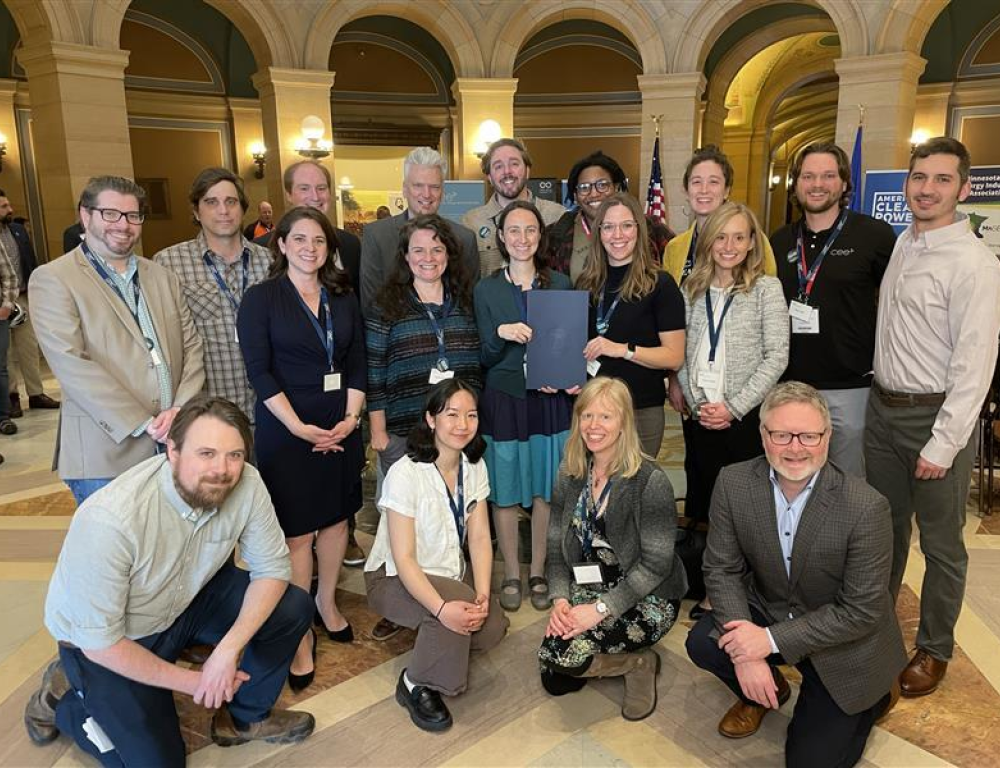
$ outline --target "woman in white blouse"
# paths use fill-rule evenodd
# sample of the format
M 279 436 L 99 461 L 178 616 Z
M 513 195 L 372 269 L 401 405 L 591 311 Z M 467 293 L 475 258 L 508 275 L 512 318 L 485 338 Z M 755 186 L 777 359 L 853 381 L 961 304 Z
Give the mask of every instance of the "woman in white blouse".
M 379 505 L 382 515 L 365 571 L 369 605 L 392 622 L 418 630 L 410 665 L 402 671 L 396 687 L 396 701 L 408 709 L 412 722 L 426 731 L 440 731 L 451 727 L 452 718 L 440 695 L 457 695 L 467 688 L 469 650 L 488 650 L 502 639 L 510 622 L 495 598 L 491 599 L 492 549 L 486 502 L 490 492 L 486 463 L 480 460 L 486 444 L 478 432 L 477 400 L 474 391 L 460 379 L 452 378 L 434 385 L 428 393 L 421 420 L 407 439 L 407 454 L 392 466 L 385 478 Z M 471 561 L 471 573 L 462 550 L 466 543 Z

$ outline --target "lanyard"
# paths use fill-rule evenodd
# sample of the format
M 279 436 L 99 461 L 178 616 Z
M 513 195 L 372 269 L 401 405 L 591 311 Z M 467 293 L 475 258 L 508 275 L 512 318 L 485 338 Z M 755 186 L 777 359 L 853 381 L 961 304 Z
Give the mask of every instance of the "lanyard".
M 812 268 L 807 271 L 806 264 L 805 249 L 803 239 L 804 222 L 800 225 L 797 237 L 797 249 L 799 258 L 797 268 L 799 287 L 798 301 L 808 304 L 810 295 L 816 278 L 825 257 L 841 232 L 847 220 L 847 209 L 843 209 L 833 231 L 827 240 L 813 264 Z
M 686 259 L 683 266 L 680 284 L 682 285 L 685 280 L 690 274 L 694 265 L 696 254 L 698 235 L 697 225 L 695 225 L 692 234 Z
M 597 519 L 601 508 L 609 496 L 612 483 L 609 477 L 595 505 L 592 496 L 593 481 L 592 463 L 588 468 L 587 485 L 585 491 L 584 506 L 582 524 L 582 536 L 581 540 L 584 557 L 588 561 L 592 552 L 592 546 Z
M 605 336 L 609 328 L 611 319 L 620 301 L 620 287 L 617 295 L 605 315 L 604 310 L 605 293 L 603 290 L 597 306 L 596 323 L 596 329 L 599 336 Z
M 148 350 L 153 350 L 154 342 L 145 334 L 138 314 L 141 297 L 138 269 L 134 272 L 131 282 L 135 307 L 134 311 L 130 305 L 118 285 L 111 277 L 104 267 L 84 241 L 81 246 L 84 253 L 95 270 L 104 281 L 124 303 L 133 317 L 143 337 Z
M 238 312 L 239 303 L 233 295 L 229 287 L 223 279 L 217 267 L 207 252 L 202 255 L 206 266 L 210 270 L 221 293 L 230 303 L 235 313 Z M 244 249 L 242 255 L 242 290 L 240 295 L 241 299 L 245 295 L 248 286 L 249 266 L 249 251 Z
M 505 275 L 513 295 L 520 314 L 521 322 L 527 324 L 527 314 L 525 293 L 513 280 L 509 272 L 509 268 L 505 268 Z M 533 279 L 531 285 L 532 289 L 537 287 L 538 280 L 537 275 Z
M 710 345 L 710 349 L 708 361 L 710 364 L 714 363 L 718 344 L 721 336 L 722 325 L 725 317 L 733 301 L 733 294 L 730 294 L 726 297 L 717 327 L 715 323 L 711 299 L 711 289 L 709 288 L 705 294 L 706 305 Z
M 463 468 L 460 456 L 457 478 L 456 489 L 457 500 L 452 495 L 443 474 L 435 463 L 434 465 L 444 484 L 448 500 L 454 519 L 458 535 L 460 545 L 464 544 L 465 536 L 465 520 L 464 513 L 465 509 L 464 498 Z
M 333 373 L 334 340 L 332 314 L 327 291 L 325 287 L 321 287 L 321 302 L 325 317 L 325 333 L 318 321 L 293 284 L 292 288 L 301 306 L 305 312 L 325 349 L 329 371 Z
M 449 370 L 449 362 L 446 355 L 444 329 L 438 321 L 433 312 L 426 304 L 420 302 L 419 298 L 414 290 L 414 296 L 418 302 L 423 308 L 433 329 L 437 341 L 438 351 L 438 358 L 436 366 L 438 370 L 443 371 Z M 442 320 L 446 320 L 450 313 L 451 305 L 450 299 L 446 292 L 442 306 Z

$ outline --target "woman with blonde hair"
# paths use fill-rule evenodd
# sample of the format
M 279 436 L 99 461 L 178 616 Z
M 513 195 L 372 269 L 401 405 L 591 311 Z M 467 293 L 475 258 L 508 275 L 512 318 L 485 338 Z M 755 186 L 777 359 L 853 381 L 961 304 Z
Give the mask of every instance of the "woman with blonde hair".
M 580 690 L 590 678 L 624 676 L 623 717 L 632 721 L 646 718 L 656 707 L 656 679 L 661 660 L 652 648 L 674 624 L 681 599 L 687 589 L 684 569 L 674 551 L 677 518 L 672 486 L 663 470 L 643 455 L 635 423 L 632 398 L 624 381 L 601 376 L 586 383 L 575 403 L 571 430 L 552 500 L 548 540 L 547 573 L 553 605 L 539 654 L 543 687 L 554 696 Z
M 718 473 L 725 466 L 763 454 L 759 430 L 759 405 L 784 371 L 788 360 L 789 336 L 788 313 L 779 279 L 764 274 L 763 255 L 758 245 L 760 228 L 754 213 L 745 205 L 726 202 L 707 218 L 698 246 L 695 265 L 684 285 L 687 335 L 685 361 L 676 381 L 671 381 L 671 400 L 683 396 L 693 420 L 685 465 L 687 480 L 685 516 L 697 523 L 707 522 L 710 499 Z M 692 616 L 699 616 L 704 604 L 693 609 Z
M 634 402 L 636 426 L 643 451 L 655 459 L 663 437 L 666 392 L 663 380 L 667 371 L 678 368 L 683 361 L 684 343 L 683 300 L 673 278 L 657 268 L 649 248 L 645 218 L 638 201 L 626 194 L 616 192 L 602 203 L 595 217 L 595 226 L 600 236 L 593 241 L 588 259 L 574 287 L 589 292 L 591 299 L 589 341 L 584 350 L 589 374 L 616 377 L 625 381 Z

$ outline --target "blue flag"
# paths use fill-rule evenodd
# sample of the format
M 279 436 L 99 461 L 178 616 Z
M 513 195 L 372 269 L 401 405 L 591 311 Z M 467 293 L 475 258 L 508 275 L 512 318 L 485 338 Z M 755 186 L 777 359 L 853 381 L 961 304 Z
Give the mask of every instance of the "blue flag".
M 853 192 L 849 204 L 849 210 L 859 212 L 863 210 L 862 177 L 862 146 L 863 126 L 859 124 L 852 153 L 851 164 L 851 180 Z

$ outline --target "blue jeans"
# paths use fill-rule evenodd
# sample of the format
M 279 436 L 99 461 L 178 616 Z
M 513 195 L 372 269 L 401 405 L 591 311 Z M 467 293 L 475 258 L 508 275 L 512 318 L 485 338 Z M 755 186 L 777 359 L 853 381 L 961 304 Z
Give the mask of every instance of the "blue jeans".
M 122 676 L 88 659 L 81 650 L 60 644 L 60 658 L 72 688 L 56 705 L 56 726 L 105 766 L 184 766 L 185 750 L 172 693 L 164 689 L 151 687 Z M 247 724 L 266 719 L 280 693 L 298 644 L 310 625 L 315 607 L 310 594 L 290 584 L 276 607 L 246 647 L 239 667 L 250 675 L 227 706 L 233 717 Z M 183 649 L 192 644 L 216 644 L 232 626 L 240 612 L 250 575 L 229 562 L 222 567 L 171 626 L 159 633 L 135 641 L 166 662 L 174 663 Z M 83 723 L 91 716 L 114 744 L 114 750 L 101 754 L 83 730 Z
M 91 478 L 87 479 L 67 479 L 64 481 L 68 486 L 76 501 L 78 506 L 82 504 L 88 497 L 110 483 L 115 478 Z

